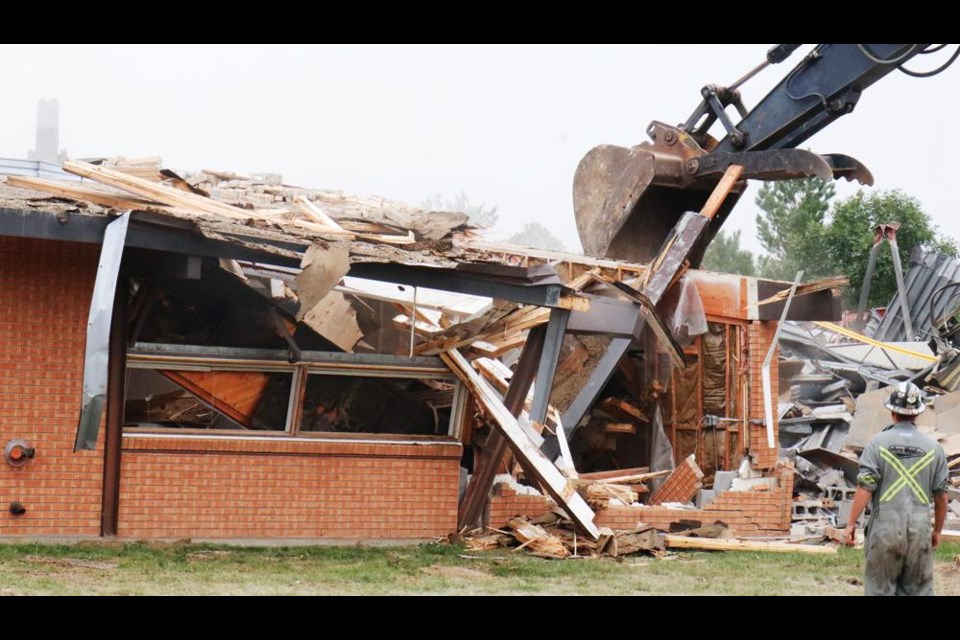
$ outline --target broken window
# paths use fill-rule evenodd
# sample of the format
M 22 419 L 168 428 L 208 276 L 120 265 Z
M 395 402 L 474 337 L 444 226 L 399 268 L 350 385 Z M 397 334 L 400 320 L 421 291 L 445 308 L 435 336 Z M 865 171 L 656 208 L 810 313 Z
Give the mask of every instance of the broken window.
M 374 434 L 413 436 L 457 436 L 463 419 L 466 394 L 458 380 L 439 363 L 410 364 L 411 359 L 388 356 L 351 356 L 306 351 L 308 361 L 295 364 L 263 359 L 270 352 L 232 349 L 232 358 L 211 358 L 208 347 L 172 345 L 141 345 L 128 356 L 124 423 L 126 430 L 171 433 L 200 433 L 213 431 L 255 435 Z M 375 359 L 375 363 L 356 362 L 362 358 Z M 332 359 L 327 365 L 317 360 Z
M 151 429 L 210 430 L 232 430 L 266 432 L 288 432 L 288 411 L 294 374 L 289 372 L 219 370 L 212 368 L 144 369 L 133 367 L 127 371 L 125 413 L 124 426 Z
M 310 374 L 306 379 L 299 429 L 301 433 L 320 432 L 397 434 L 414 435 L 447 435 L 453 432 L 451 421 L 454 414 L 458 384 L 448 381 L 426 379 L 375 377 L 354 375 Z

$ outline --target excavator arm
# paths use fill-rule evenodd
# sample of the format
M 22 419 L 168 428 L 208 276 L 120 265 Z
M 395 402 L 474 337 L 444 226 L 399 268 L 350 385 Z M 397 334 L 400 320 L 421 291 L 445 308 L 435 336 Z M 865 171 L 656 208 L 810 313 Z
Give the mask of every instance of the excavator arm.
M 742 103 L 738 88 L 766 66 L 785 61 L 801 44 L 778 44 L 769 51 L 765 62 L 728 87 L 709 85 L 701 89 L 701 102 L 684 124 L 675 127 L 654 121 L 647 129 L 649 140 L 631 148 L 605 145 L 592 149 L 579 164 L 574 182 L 574 203 L 578 230 L 586 254 L 642 262 L 652 258 L 684 212 L 700 210 L 726 169 L 733 163 L 744 167 L 743 179 L 776 180 L 806 177 L 843 178 L 871 185 L 874 179 L 866 167 L 853 158 L 840 154 L 821 155 L 795 148 L 835 120 L 853 111 L 865 89 L 919 55 L 947 45 L 911 44 L 819 44 L 799 62 L 773 90 L 749 112 Z M 703 243 L 690 254 L 693 262 L 698 263 L 707 244 L 726 219 L 744 187 L 740 185 L 716 215 Z M 718 141 L 708 133 L 719 122 L 724 134 Z M 737 121 L 727 112 L 731 106 L 736 111 Z M 940 70 L 957 58 L 956 52 Z

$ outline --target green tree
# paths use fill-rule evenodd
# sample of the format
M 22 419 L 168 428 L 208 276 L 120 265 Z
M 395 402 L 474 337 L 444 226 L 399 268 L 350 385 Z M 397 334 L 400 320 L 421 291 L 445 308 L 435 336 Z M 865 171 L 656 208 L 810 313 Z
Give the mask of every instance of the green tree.
M 754 255 L 749 250 L 740 248 L 741 231 L 737 230 L 729 234 L 722 230 L 714 237 L 706 252 L 703 261 L 703 269 L 724 273 L 731 273 L 750 276 L 755 275 L 755 262 Z
M 564 247 L 563 243 L 551 233 L 549 229 L 543 225 L 535 222 L 524 224 L 524 229 L 510 237 L 506 241 L 507 243 L 525 247 L 555 251 L 563 251 Z
M 441 192 L 431 196 L 421 202 L 421 208 L 428 211 L 440 211 L 459 212 L 467 214 L 474 225 L 488 229 L 495 227 L 499 219 L 498 206 L 487 206 L 485 202 L 477 205 L 471 203 L 469 197 L 462 191 L 452 197 L 445 197 Z
M 874 228 L 881 223 L 898 222 L 901 226 L 897 233 L 898 248 L 904 270 L 909 269 L 909 256 L 915 247 L 920 246 L 925 249 L 956 257 L 958 253 L 957 245 L 952 239 L 944 237 L 921 207 L 919 200 L 898 190 L 868 194 L 862 191 L 847 199 L 836 203 L 831 213 L 830 223 L 823 234 L 826 261 L 834 273 L 847 275 L 850 279 L 847 302 L 851 307 L 858 302 L 874 237 Z M 883 306 L 889 302 L 896 290 L 895 275 L 889 246 L 882 246 L 878 257 L 868 303 L 871 306 Z
M 763 184 L 756 199 L 756 203 L 762 213 L 756 216 L 758 239 L 768 255 L 759 257 L 757 267 L 762 276 L 777 279 L 792 280 L 798 270 L 804 269 L 807 278 L 828 275 L 830 266 L 823 264 L 823 230 L 831 199 L 836 194 L 833 183 L 811 178 L 767 183 Z

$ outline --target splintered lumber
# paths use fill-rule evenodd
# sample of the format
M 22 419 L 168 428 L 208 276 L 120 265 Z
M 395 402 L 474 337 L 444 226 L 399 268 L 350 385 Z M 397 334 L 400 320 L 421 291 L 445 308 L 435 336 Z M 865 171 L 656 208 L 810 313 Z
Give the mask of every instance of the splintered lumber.
M 535 307 L 525 307 L 516 310 L 503 317 L 481 333 L 462 335 L 458 325 L 451 328 L 451 337 L 443 337 L 417 346 L 413 351 L 418 355 L 437 355 L 447 351 L 471 345 L 479 340 L 487 342 L 502 335 L 507 335 L 526 330 L 547 323 L 550 317 L 551 310 L 547 308 Z
M 607 506 L 611 500 L 616 500 L 625 505 L 633 505 L 638 499 L 638 494 L 629 486 L 596 482 L 588 484 L 580 489 L 581 493 L 590 505 L 600 507 Z
M 593 540 L 597 539 L 599 531 L 593 521 L 595 514 L 577 492 L 575 487 L 543 453 L 529 439 L 515 418 L 506 407 L 495 390 L 476 372 L 460 352 L 454 349 L 441 354 L 442 359 L 466 386 L 483 407 L 495 426 L 506 438 L 515 454 L 536 476 L 536 480 L 565 511 L 576 525 Z
M 663 537 L 667 548 L 677 548 L 703 550 L 764 552 L 779 553 L 797 553 L 821 555 L 837 555 L 837 547 L 773 542 L 753 541 L 723 538 L 698 538 L 675 535 L 667 535 Z
M 49 194 L 53 196 L 88 202 L 112 209 L 146 211 L 188 217 L 194 213 L 187 209 L 168 206 L 116 192 L 111 193 L 103 190 L 36 178 L 21 176 L 7 176 L 5 180 L 8 185 L 19 188 L 32 190 Z
M 465 547 L 470 550 L 481 551 L 495 550 L 499 548 L 508 546 L 511 541 L 511 537 L 505 534 L 497 533 L 489 535 L 473 537 L 475 536 L 466 537 L 464 541 Z
M 351 223 L 345 222 L 340 226 L 344 229 L 338 230 L 328 226 L 311 221 L 295 219 L 290 222 L 295 226 L 321 234 L 336 236 L 342 236 L 347 239 L 359 239 L 397 245 L 408 245 L 416 243 L 416 238 L 411 230 L 404 233 L 387 233 L 395 230 L 385 227 L 361 223 Z
M 600 482 L 612 484 L 631 485 L 642 483 L 648 480 L 672 474 L 674 470 L 665 470 L 656 472 L 646 472 L 631 474 L 625 474 L 621 471 L 609 472 L 589 473 L 581 474 L 579 480 L 582 483 Z
M 96 181 L 129 193 L 173 207 L 245 221 L 251 218 L 250 212 L 206 197 L 173 188 L 112 169 L 97 166 L 81 161 L 65 161 L 62 168 L 66 171 Z
M 636 433 L 636 424 L 629 422 L 622 423 L 616 422 L 606 422 L 602 428 L 605 433 L 611 433 L 634 434 Z
M 590 307 L 590 302 L 589 298 L 579 295 L 565 295 L 560 297 L 555 306 L 559 308 L 583 312 L 589 311 Z
M 471 345 L 477 342 L 483 342 L 495 344 L 502 340 L 512 340 L 520 333 L 549 322 L 550 316 L 550 308 L 531 306 L 525 306 L 505 315 L 492 324 L 484 324 L 476 331 L 464 331 L 466 323 L 452 327 L 449 331 L 450 337 L 443 337 L 417 346 L 414 351 L 416 355 L 436 355 L 445 351 Z M 556 306 L 578 311 L 589 311 L 589 299 L 575 296 L 565 296 Z M 593 276 L 588 273 L 580 276 L 568 285 L 570 289 L 578 292 L 592 281 Z M 519 346 L 523 343 L 518 340 L 515 344 Z
M 561 539 L 541 527 L 522 518 L 512 518 L 508 523 L 513 535 L 521 545 L 513 550 L 516 551 L 527 548 L 536 555 L 553 558 L 566 558 L 571 555 Z
M 611 397 L 603 400 L 599 405 L 599 409 L 615 419 L 623 422 L 638 421 L 648 423 L 649 419 L 637 408 L 627 401 Z
M 349 233 L 334 220 L 328 216 L 325 212 L 303 195 L 298 195 L 294 202 L 297 207 L 307 218 L 316 223 L 329 228 L 334 232 Z
M 837 276 L 799 285 L 797 288 L 794 297 L 818 292 L 830 289 L 840 288 L 849 285 L 849 278 L 845 276 Z M 788 287 L 757 303 L 758 306 L 784 301 L 789 297 L 790 287 Z
M 506 337 L 490 338 L 490 341 L 480 341 L 476 342 L 471 345 L 473 350 L 482 355 L 491 358 L 496 358 L 507 352 L 522 347 L 526 340 L 526 336 L 519 332 Z
M 580 478 L 585 481 L 595 480 L 598 481 L 605 481 L 609 479 L 618 478 L 624 476 L 631 476 L 639 474 L 645 474 L 649 473 L 649 467 L 637 467 L 637 468 L 610 470 L 611 471 L 589 472 L 580 474 Z M 619 482 L 617 479 L 613 482 Z
M 740 179 L 744 170 L 743 166 L 732 164 L 726 170 L 724 174 L 707 201 L 701 210 L 700 214 L 708 219 L 712 219 L 716 214 L 737 183 Z

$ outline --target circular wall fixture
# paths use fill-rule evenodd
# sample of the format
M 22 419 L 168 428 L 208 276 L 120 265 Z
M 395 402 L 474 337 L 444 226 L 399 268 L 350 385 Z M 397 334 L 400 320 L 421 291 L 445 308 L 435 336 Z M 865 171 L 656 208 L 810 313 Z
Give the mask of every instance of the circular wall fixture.
M 8 442 L 4 451 L 4 457 L 8 465 L 15 467 L 22 467 L 35 457 L 35 448 L 31 446 L 28 442 L 22 439 L 13 439 Z

